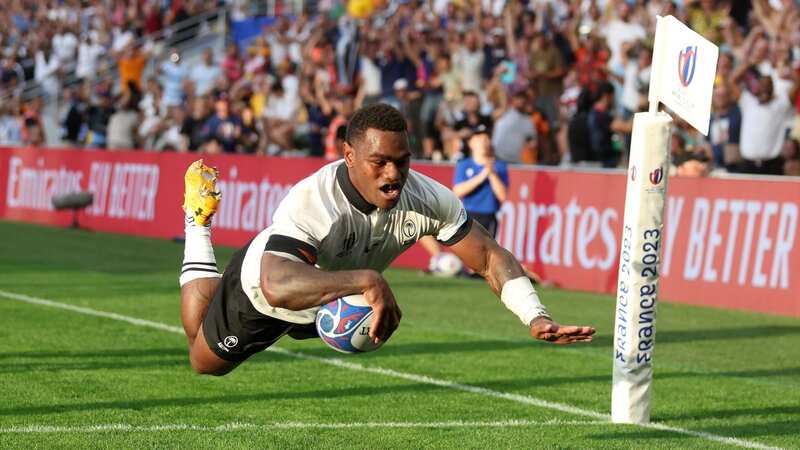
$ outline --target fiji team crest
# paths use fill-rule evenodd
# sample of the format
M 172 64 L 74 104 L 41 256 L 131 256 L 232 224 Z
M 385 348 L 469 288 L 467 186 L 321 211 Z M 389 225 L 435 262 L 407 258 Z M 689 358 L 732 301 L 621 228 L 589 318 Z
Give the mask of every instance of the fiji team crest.
M 697 46 L 688 46 L 679 53 L 678 69 L 678 73 L 681 84 L 687 88 L 692 81 L 695 72 L 697 56 Z

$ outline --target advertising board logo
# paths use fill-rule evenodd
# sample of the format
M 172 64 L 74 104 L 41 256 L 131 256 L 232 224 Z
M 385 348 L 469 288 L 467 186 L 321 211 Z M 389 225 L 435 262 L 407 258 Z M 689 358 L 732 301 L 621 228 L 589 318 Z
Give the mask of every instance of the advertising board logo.
M 649 178 L 652 184 L 655 185 L 659 185 L 663 178 L 663 169 L 660 167 L 650 173 Z
M 679 53 L 678 66 L 678 73 L 681 84 L 687 88 L 692 81 L 695 72 L 697 56 L 697 46 L 688 46 Z

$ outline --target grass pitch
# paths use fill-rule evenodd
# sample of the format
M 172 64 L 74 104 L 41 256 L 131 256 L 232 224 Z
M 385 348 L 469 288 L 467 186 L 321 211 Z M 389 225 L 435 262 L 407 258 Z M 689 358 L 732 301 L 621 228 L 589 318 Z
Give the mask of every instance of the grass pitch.
M 257 448 L 709 448 L 745 446 L 800 448 L 800 320 L 663 303 L 659 304 L 653 411 L 654 428 L 608 424 L 611 382 L 611 346 L 614 305 L 613 297 L 542 288 L 542 298 L 559 322 L 595 325 L 599 331 L 594 344 L 560 348 L 531 340 L 524 329 L 479 280 L 440 280 L 411 271 L 391 270 L 386 273 L 405 315 L 399 329 L 383 348 L 372 354 L 341 356 L 317 341 L 280 340 L 279 351 L 258 354 L 225 378 L 197 377 L 188 366 L 185 338 L 180 333 L 177 277 L 183 246 L 170 242 L 0 222 L 0 383 L 3 393 L 0 405 L 0 448 L 140 448 L 144 447 Z M 233 250 L 217 247 L 218 262 L 223 267 Z

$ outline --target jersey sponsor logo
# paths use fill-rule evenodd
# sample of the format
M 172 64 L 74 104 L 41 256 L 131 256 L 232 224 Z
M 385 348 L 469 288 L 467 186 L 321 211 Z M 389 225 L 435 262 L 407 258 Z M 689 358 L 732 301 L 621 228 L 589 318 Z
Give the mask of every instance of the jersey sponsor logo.
M 351 232 L 348 236 L 343 242 L 343 246 L 341 251 L 335 255 L 339 258 L 349 255 L 352 251 L 355 244 L 356 239 L 355 232 Z
M 678 63 L 678 73 L 680 81 L 683 87 L 688 87 L 692 81 L 696 67 L 697 53 L 697 46 L 687 46 L 685 49 L 680 51 Z

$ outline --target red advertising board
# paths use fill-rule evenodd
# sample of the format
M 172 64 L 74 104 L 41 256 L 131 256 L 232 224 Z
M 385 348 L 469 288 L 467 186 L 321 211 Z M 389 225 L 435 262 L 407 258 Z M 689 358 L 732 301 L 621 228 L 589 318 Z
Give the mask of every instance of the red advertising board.
M 800 251 L 797 247 L 800 182 L 796 179 L 699 179 L 671 178 L 669 184 L 662 254 L 661 297 L 672 301 L 800 316 Z M 182 235 L 182 175 L 197 155 L 138 152 L 104 152 L 28 149 L 0 149 L 0 218 L 57 225 L 69 225 L 72 214 L 51 210 L 51 196 L 80 189 L 94 192 L 94 204 L 79 216 L 82 225 L 95 230 L 168 238 Z M 511 186 L 501 213 L 498 241 L 525 264 L 563 288 L 612 293 L 615 289 L 626 179 L 623 174 L 517 168 L 510 170 Z M 269 224 L 273 211 L 292 185 L 326 163 L 319 159 L 234 156 L 207 157 L 209 163 L 219 168 L 224 200 L 214 222 L 213 240 L 219 244 L 242 245 Z M 413 167 L 449 186 L 453 173 L 453 166 L 417 164 Z M 423 268 L 428 258 L 417 245 L 395 261 L 398 266 Z

